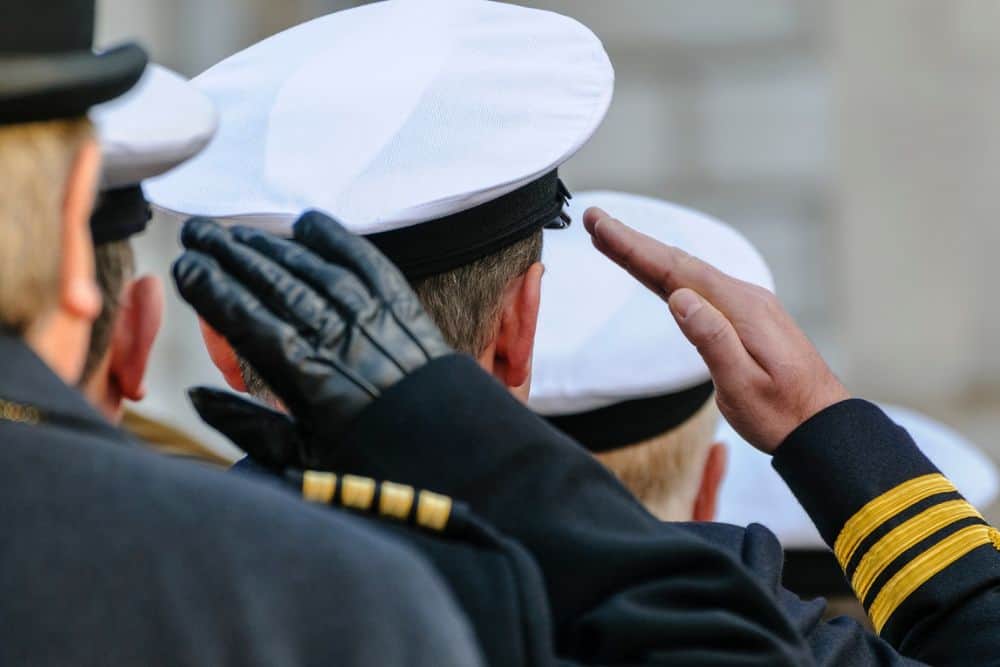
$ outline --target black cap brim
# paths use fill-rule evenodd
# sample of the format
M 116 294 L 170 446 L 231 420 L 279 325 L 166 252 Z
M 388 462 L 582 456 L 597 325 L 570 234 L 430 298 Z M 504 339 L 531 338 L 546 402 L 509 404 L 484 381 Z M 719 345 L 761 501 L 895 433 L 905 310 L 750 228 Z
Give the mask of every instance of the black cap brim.
M 39 55 L 0 56 L 0 125 L 49 120 L 82 116 L 94 105 L 116 98 L 126 92 L 136 84 L 145 69 L 148 59 L 144 50 L 136 44 L 126 44 L 100 53 L 85 51 Z

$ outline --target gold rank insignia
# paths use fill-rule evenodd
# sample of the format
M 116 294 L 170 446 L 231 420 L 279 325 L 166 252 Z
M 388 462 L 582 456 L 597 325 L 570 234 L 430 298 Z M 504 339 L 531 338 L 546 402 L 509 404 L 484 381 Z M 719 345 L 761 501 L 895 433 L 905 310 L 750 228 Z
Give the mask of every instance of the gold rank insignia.
M 859 600 L 863 603 L 877 632 L 881 632 L 895 611 L 927 581 L 976 548 L 987 545 L 1000 549 L 1000 532 L 988 525 L 978 511 L 958 495 L 952 483 L 938 472 L 910 479 L 868 502 L 845 523 L 834 544 L 834 552 Z
M 33 425 L 40 423 L 41 416 L 37 408 L 2 399 L 0 399 L 0 420 Z
M 412 521 L 420 527 L 442 533 L 447 528 L 454 503 L 450 497 L 426 490 L 418 490 L 411 486 L 388 481 L 380 482 L 370 478 L 353 475 L 338 475 L 334 473 L 309 470 L 302 473 L 301 492 L 304 499 L 313 502 L 331 505 L 340 505 L 346 508 L 377 514 L 384 517 L 405 522 Z

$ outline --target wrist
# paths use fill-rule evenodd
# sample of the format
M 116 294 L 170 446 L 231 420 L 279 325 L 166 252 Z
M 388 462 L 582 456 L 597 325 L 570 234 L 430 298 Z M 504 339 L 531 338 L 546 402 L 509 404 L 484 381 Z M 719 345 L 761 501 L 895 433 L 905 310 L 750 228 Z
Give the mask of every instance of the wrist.
M 776 441 L 770 452 L 773 455 L 800 429 L 812 420 L 831 408 L 852 398 L 845 388 L 838 381 L 836 385 L 816 396 L 802 408 L 793 423 L 792 428 Z
M 772 465 L 785 481 L 814 522 L 826 541 L 832 544 L 844 522 L 867 501 L 907 480 L 937 470 L 915 446 L 906 431 L 894 423 L 875 405 L 860 399 L 853 398 L 838 402 L 816 414 L 793 431 L 781 444 L 772 458 Z

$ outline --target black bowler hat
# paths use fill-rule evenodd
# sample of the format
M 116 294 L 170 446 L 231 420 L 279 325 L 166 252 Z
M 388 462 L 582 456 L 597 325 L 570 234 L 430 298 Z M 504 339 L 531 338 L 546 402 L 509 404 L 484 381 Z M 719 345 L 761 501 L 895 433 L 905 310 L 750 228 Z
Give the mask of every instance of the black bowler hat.
M 119 96 L 135 84 L 145 68 L 147 56 L 137 44 L 127 44 L 99 53 L 92 51 L 95 16 L 95 0 L 46 0 L 39 2 L 4 0 L 0 5 L 0 125 L 81 116 L 93 105 Z

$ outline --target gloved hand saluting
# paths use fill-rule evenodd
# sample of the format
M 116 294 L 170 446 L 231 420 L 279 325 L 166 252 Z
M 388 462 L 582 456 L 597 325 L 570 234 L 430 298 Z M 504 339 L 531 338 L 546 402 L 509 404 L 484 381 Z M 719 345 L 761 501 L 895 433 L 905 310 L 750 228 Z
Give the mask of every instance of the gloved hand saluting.
M 205 218 L 193 218 L 185 224 L 180 238 L 186 250 L 172 267 L 181 296 L 251 364 L 287 407 L 291 416 L 231 393 L 203 387 L 190 391 L 196 409 L 205 421 L 224 434 L 259 463 L 271 467 L 325 468 L 332 461 L 338 439 L 362 410 L 398 381 L 450 349 L 402 275 L 369 241 L 350 233 L 330 217 L 310 210 L 295 222 L 291 242 L 247 227 L 227 229 Z

